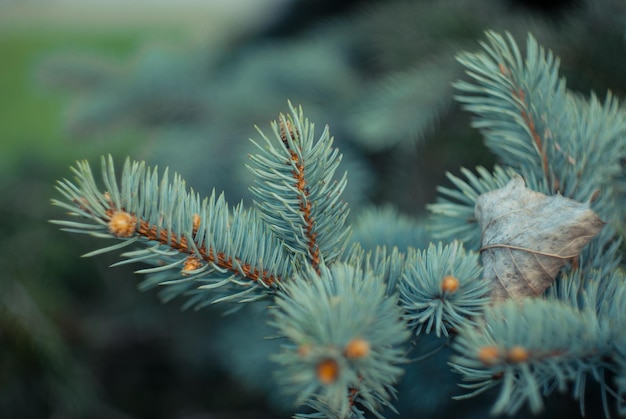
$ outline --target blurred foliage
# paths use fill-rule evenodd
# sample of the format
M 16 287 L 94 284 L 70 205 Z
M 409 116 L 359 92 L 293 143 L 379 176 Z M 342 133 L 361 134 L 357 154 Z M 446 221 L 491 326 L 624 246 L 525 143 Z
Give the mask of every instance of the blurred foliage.
M 397 0 L 358 2 L 339 8 L 301 0 L 311 11 L 302 16 L 295 5 L 274 27 L 245 38 L 228 39 L 218 46 L 176 40 L 167 46 L 146 42 L 142 33 L 37 32 L 0 35 L 0 194 L 1 235 L 0 267 L 0 417 L 113 418 L 271 417 L 269 412 L 282 417 L 290 407 L 275 389 L 267 354 L 276 351 L 275 341 L 257 342 L 269 332 L 252 307 L 223 320 L 214 310 L 181 314 L 176 304 L 160 305 L 153 293 L 139 294 L 132 274 L 123 268 L 104 269 L 110 259 L 86 260 L 77 257 L 94 247 L 89 239 L 69 237 L 46 223 L 56 215 L 48 202 L 53 193 L 53 183 L 75 159 L 93 159 L 101 154 L 127 155 L 174 168 L 198 191 L 225 190 L 231 203 L 248 196 L 249 173 L 243 169 L 256 123 L 263 128 L 286 107 L 287 99 L 303 105 L 312 121 L 329 124 L 350 175 L 348 196 L 362 237 L 381 226 L 362 221 L 376 216 L 369 204 L 392 203 L 403 216 L 417 217 L 434 198 L 436 184 L 450 185 L 444 172 L 494 163 L 477 132 L 469 128 L 469 118 L 453 103 L 449 83 L 464 75 L 452 56 L 461 49 L 473 48 L 485 29 L 507 30 L 523 39 L 527 30 L 560 55 L 569 86 L 582 92 L 612 90 L 620 97 L 626 92 L 625 7 L 621 0 L 579 1 L 545 15 L 540 8 L 523 6 L 535 2 L 445 0 L 436 2 Z M 484 417 L 488 403 L 449 403 L 455 391 L 451 371 L 432 370 L 443 363 L 425 360 L 409 364 L 400 392 L 400 417 Z M 549 403 L 545 418 L 565 412 L 576 418 L 577 408 L 555 397 Z M 387 209 L 379 216 L 392 217 L 396 210 Z M 433 387 L 433 376 L 446 385 Z M 399 217 L 398 226 L 412 222 Z M 417 226 L 416 241 L 423 240 Z M 447 348 L 435 356 L 446 356 Z
M 37 82 L 37 73 L 36 64 L 51 51 L 68 48 L 78 51 L 98 51 L 101 56 L 122 58 L 135 49 L 138 41 L 137 34 L 90 34 L 50 32 L 43 30 L 39 32 L 16 32 L 0 33 L 0 54 L 2 61 L 0 72 L 0 136 L 2 140 L 2 153 L 0 153 L 0 169 L 3 173 L 20 172 L 20 168 L 15 166 L 20 162 L 43 156 L 48 164 L 60 164 L 67 168 L 67 158 L 72 159 L 87 155 L 97 155 L 103 151 L 102 140 L 75 144 L 68 142 L 62 118 L 66 101 L 65 95 L 41 89 L 41 84 Z M 112 138 L 107 143 L 106 149 L 119 149 L 122 142 Z

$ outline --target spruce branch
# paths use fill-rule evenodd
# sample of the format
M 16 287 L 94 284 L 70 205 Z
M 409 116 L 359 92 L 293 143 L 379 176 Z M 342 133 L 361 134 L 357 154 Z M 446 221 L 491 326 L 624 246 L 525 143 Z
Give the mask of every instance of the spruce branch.
M 252 163 L 249 168 L 257 177 L 255 186 L 249 187 L 256 197 L 255 204 L 267 226 L 286 244 L 288 249 L 296 255 L 301 255 L 314 267 L 318 267 L 321 261 L 332 262 L 344 251 L 350 232 L 345 223 L 349 211 L 346 203 L 339 201 L 347 182 L 346 172 L 339 180 L 334 179 L 335 172 L 341 160 L 341 154 L 332 146 L 333 142 L 327 125 L 318 140 L 315 138 L 314 125 L 304 118 L 302 108 L 296 109 L 289 103 L 291 113 L 286 116 L 281 114 L 278 121 L 271 124 L 274 138 L 270 139 L 259 128 L 258 130 L 264 141 L 264 146 L 253 141 L 262 154 L 250 155 Z
M 222 298 L 248 300 L 262 297 L 290 273 L 291 259 L 282 250 L 282 243 L 269 231 L 255 213 L 247 210 L 240 204 L 230 209 L 223 195 L 217 196 L 214 191 L 209 198 L 202 200 L 193 190 L 187 191 L 184 181 L 176 174 L 170 183 L 167 168 L 160 180 L 156 169 L 147 168 L 144 163 L 126 161 L 118 185 L 113 160 L 102 158 L 102 175 L 105 191 L 99 190 L 88 162 L 78 162 L 74 170 L 76 181 L 62 180 L 56 186 L 66 200 L 53 200 L 54 204 L 67 209 L 70 215 L 86 218 L 87 222 L 60 220 L 53 221 L 65 230 L 76 233 L 85 233 L 96 237 L 119 239 L 117 244 L 86 253 L 91 256 L 137 244 L 143 248 L 122 254 L 126 259 L 116 264 L 142 262 L 153 266 L 136 272 L 152 275 L 145 286 L 166 285 L 170 288 L 166 293 L 168 299 L 180 294 L 193 294 L 200 289 L 202 297 L 195 297 L 192 304 L 198 307 L 211 300 L 209 290 L 224 286 L 228 289 Z
M 489 284 L 481 278 L 482 269 L 478 263 L 478 253 L 466 253 L 460 243 L 455 242 L 447 246 L 431 244 L 425 251 L 410 251 L 407 256 L 406 267 L 399 285 L 400 297 L 400 305 L 404 311 L 404 317 L 416 334 L 433 332 L 438 336 L 448 336 L 451 330 L 455 330 L 466 324 L 474 324 L 472 318 L 481 314 L 483 309 L 488 303 Z
M 358 411 L 357 405 L 361 405 L 380 417 L 379 413 L 382 406 L 391 407 L 388 400 L 395 395 L 394 385 L 403 370 L 397 365 L 405 360 L 400 345 L 408 338 L 408 331 L 402 321 L 395 297 L 386 295 L 384 282 L 371 271 L 365 271 L 338 261 L 329 267 L 321 263 L 317 269 L 310 267 L 297 274 L 295 280 L 286 285 L 275 300 L 278 310 L 274 311 L 273 324 L 290 342 L 274 359 L 286 368 L 278 375 L 290 391 L 297 394 L 299 402 L 307 404 L 331 418 L 347 418 L 351 412 Z
M 550 182 L 550 187 L 557 186 L 551 192 L 558 190 L 558 180 L 551 178 L 554 174 L 548 154 L 552 146 L 548 147 L 548 138 L 560 130 L 567 129 L 565 125 L 553 125 L 566 123 L 564 112 L 567 97 L 564 81 L 558 79 L 558 61 L 551 52 L 546 53 L 538 45 L 534 38 L 529 36 L 527 44 L 527 55 L 524 59 L 515 41 L 509 33 L 505 38 L 493 32 L 487 32 L 488 42 L 481 42 L 484 51 L 477 53 L 463 53 L 458 56 L 459 62 L 467 68 L 467 73 L 477 84 L 459 81 L 454 86 L 463 93 L 456 98 L 469 110 L 479 115 L 473 124 L 485 133 L 486 143 L 505 163 L 514 167 L 525 165 L 532 167 L 535 173 L 539 173 Z M 542 113 L 544 107 L 558 113 L 547 116 Z M 537 109 L 537 100 L 542 97 L 542 110 Z
M 564 79 L 559 77 L 559 61 L 551 51 L 544 50 L 532 36 L 528 36 L 524 58 L 511 34 L 504 36 L 487 31 L 487 42 L 482 42 L 483 52 L 459 54 L 458 58 L 473 82 L 461 81 L 454 84 L 460 93 L 457 98 L 466 109 L 476 114 L 473 124 L 484 133 L 486 145 L 507 165 L 513 168 L 529 182 L 543 186 L 537 191 L 548 194 L 560 193 L 570 198 L 584 202 L 596 197 L 595 208 L 602 217 L 612 218 L 615 214 L 615 182 L 622 174 L 621 160 L 626 154 L 626 121 L 624 110 L 609 91 L 603 103 L 594 95 L 587 101 L 568 91 Z M 613 214 L 604 213 L 613 208 Z
M 452 369 L 464 376 L 462 386 L 472 391 L 456 399 L 472 397 L 500 385 L 500 392 L 491 412 L 495 414 L 514 414 L 527 403 L 533 413 L 538 413 L 543 407 L 542 397 L 557 389 L 563 393 L 571 383 L 574 391 L 573 396 L 581 401 L 581 409 L 584 413 L 584 395 L 586 378 L 590 376 L 600 383 L 603 390 L 603 397 L 617 395 L 606 381 L 606 372 L 615 372 L 615 364 L 609 361 L 613 353 L 612 335 L 607 320 L 599 317 L 593 308 L 579 309 L 561 301 L 537 299 L 526 299 L 520 303 L 510 300 L 486 308 L 482 322 L 476 327 L 464 327 L 452 346 L 458 354 L 451 359 Z
M 453 346 L 459 355 L 453 358 L 452 368 L 463 375 L 471 397 L 499 385 L 501 390 L 492 412 L 514 414 L 526 403 L 535 414 L 543 407 L 542 397 L 557 389 L 564 391 L 570 385 L 584 412 L 585 379 L 591 377 L 599 383 L 605 413 L 608 417 L 608 397 L 615 397 L 622 406 L 620 386 L 623 378 L 620 355 L 624 332 L 623 274 L 620 267 L 619 249 L 621 240 L 617 233 L 623 227 L 623 209 L 618 203 L 626 141 L 624 128 L 626 114 L 609 92 L 603 104 L 594 95 L 587 101 L 567 91 L 564 80 L 558 78 L 558 60 L 529 37 L 525 59 L 510 35 L 505 38 L 490 31 L 482 52 L 461 54 L 459 58 L 473 82 L 459 82 L 455 85 L 461 93 L 457 99 L 477 115 L 473 124 L 484 133 L 488 145 L 508 167 L 506 173 L 497 166 L 493 174 L 479 168 L 480 178 L 466 171 L 467 182 L 455 177 L 449 177 L 457 189 L 440 188 L 442 198 L 429 208 L 434 214 L 434 236 L 462 237 L 470 246 L 480 243 L 487 279 L 521 284 L 534 290 L 523 294 L 539 294 L 537 301 L 520 298 L 519 304 L 505 300 L 488 307 L 478 327 L 463 325 Z M 497 184 L 515 177 L 515 173 L 522 175 L 533 191 L 542 192 L 535 203 L 514 208 L 513 202 L 522 202 L 530 197 L 519 188 Z M 494 246 L 488 230 L 503 222 L 509 238 L 501 240 Z M 484 258 L 496 251 L 512 254 L 502 259 L 500 269 Z M 583 245 L 597 234 L 603 224 L 591 209 L 613 224 L 605 227 L 581 252 Z M 537 288 L 532 275 L 545 277 L 546 283 Z M 549 288 L 547 300 L 541 298 L 542 291 L 556 279 L 557 285 Z M 513 240 L 534 235 L 525 245 L 516 245 Z M 511 199 L 490 199 L 508 190 Z M 580 219 L 569 215 L 575 207 L 579 207 Z M 558 274 L 566 258 L 573 264 Z M 556 251 L 542 250 L 553 242 Z M 553 270 L 546 257 L 559 264 Z M 530 256 L 523 260 L 514 251 Z M 492 295 L 502 300 L 497 288 Z M 536 204 L 537 211 L 529 211 Z

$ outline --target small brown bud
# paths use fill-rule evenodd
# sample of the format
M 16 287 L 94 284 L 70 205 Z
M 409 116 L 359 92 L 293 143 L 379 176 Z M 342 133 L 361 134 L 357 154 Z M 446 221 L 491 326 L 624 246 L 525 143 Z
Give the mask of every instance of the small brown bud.
M 285 145 L 289 148 L 288 143 L 288 138 L 297 139 L 298 137 L 298 130 L 293 125 L 290 120 L 286 119 L 280 118 L 279 123 L 279 131 L 281 139 Z
M 459 281 L 456 277 L 449 275 L 444 277 L 442 281 L 441 286 L 442 291 L 450 293 L 454 293 L 457 290 L 459 286 Z
M 339 376 L 339 365 L 337 361 L 331 358 L 328 358 L 321 361 L 317 366 L 317 376 L 320 382 L 326 385 L 331 384 L 336 381 Z
M 515 346 L 508 350 L 507 355 L 507 360 L 514 363 L 519 363 L 526 362 L 529 358 L 529 353 L 524 347 L 520 346 Z
M 499 349 L 495 346 L 485 346 L 479 349 L 478 356 L 479 360 L 484 364 L 488 366 L 498 363 L 500 357 L 500 353 Z
M 345 348 L 344 353 L 347 358 L 352 359 L 356 359 L 365 357 L 369 354 L 370 350 L 370 346 L 369 342 L 364 339 L 360 338 L 355 338 L 348 343 Z
M 135 232 L 137 221 L 135 216 L 124 211 L 117 211 L 112 214 L 108 224 L 109 231 L 117 237 L 123 238 L 127 238 L 132 236 Z
M 182 274 L 185 275 L 189 275 L 189 272 L 198 269 L 202 266 L 202 264 L 200 260 L 194 256 L 188 256 L 183 266 L 182 270 Z

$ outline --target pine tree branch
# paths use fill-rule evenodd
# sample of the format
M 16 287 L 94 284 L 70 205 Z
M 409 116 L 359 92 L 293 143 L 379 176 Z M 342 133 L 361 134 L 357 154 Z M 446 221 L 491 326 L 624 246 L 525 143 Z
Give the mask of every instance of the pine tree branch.
M 71 215 L 76 215 L 89 219 L 92 223 L 79 223 L 65 220 L 53 221 L 70 231 L 100 237 L 121 239 L 117 244 L 90 252 L 87 257 L 139 244 L 143 249 L 125 253 L 127 260 L 119 263 L 144 262 L 153 266 L 137 271 L 157 278 L 157 284 L 168 285 L 173 296 L 181 294 L 193 294 L 193 290 L 208 290 L 224 286 L 235 287 L 222 298 L 247 296 L 251 290 L 259 297 L 277 286 L 280 281 L 289 275 L 291 263 L 289 255 L 283 251 L 283 245 L 265 226 L 254 212 L 245 210 L 240 204 L 231 211 L 223 196 L 216 197 L 215 193 L 201 202 L 198 195 L 187 191 L 183 180 L 177 175 L 169 183 L 166 170 L 160 182 L 156 169 L 151 170 L 142 163 L 126 161 L 118 187 L 112 157 L 102 160 L 102 171 L 106 192 L 99 191 L 88 162 L 79 162 L 75 170 L 76 184 L 66 180 L 58 183 L 58 188 L 67 201 L 54 200 L 53 203 L 69 210 Z M 148 284 L 156 285 L 152 278 L 148 278 Z M 196 297 L 196 303 L 201 304 L 203 299 Z
M 285 368 L 279 378 L 286 383 L 290 391 L 297 394 L 298 400 L 333 418 L 346 418 L 358 411 L 357 405 L 364 406 L 378 417 L 382 406 L 391 407 L 389 400 L 396 394 L 393 387 L 402 371 L 397 364 L 404 362 L 404 352 L 400 347 L 409 334 L 401 318 L 401 313 L 394 296 L 386 295 L 383 279 L 371 270 L 365 270 L 337 261 L 331 266 L 320 264 L 316 270 L 312 266 L 297 273 L 295 280 L 284 286 L 275 302 L 278 308 L 274 313 L 272 324 L 291 342 L 273 358 Z
M 543 407 L 542 397 L 557 389 L 574 388 L 573 398 L 580 400 L 583 414 L 586 378 L 591 377 L 599 383 L 605 415 L 609 413 L 608 400 L 610 396 L 620 400 L 620 384 L 623 378 L 620 357 L 624 340 L 624 278 L 620 271 L 619 238 L 614 227 L 605 229 L 575 260 L 574 268 L 565 270 L 554 289 L 548 291 L 549 301 L 541 299 L 497 303 L 487 308 L 478 327 L 462 326 L 454 343 L 458 355 L 453 358 L 453 369 L 463 375 L 470 393 L 462 398 L 472 397 L 498 385 L 501 389 L 492 412 L 514 414 L 526 403 L 536 413 Z M 454 84 L 461 93 L 457 98 L 469 110 L 477 114 L 473 124 L 485 134 L 487 146 L 511 169 L 523 176 L 531 189 L 549 194 L 559 193 L 579 202 L 587 202 L 603 217 L 619 226 L 623 224 L 623 208 L 616 204 L 619 197 L 619 184 L 623 171 L 621 161 L 626 151 L 626 120 L 624 111 L 609 93 L 605 102 L 601 104 L 593 94 L 588 102 L 568 91 L 558 73 L 558 59 L 529 36 L 524 59 L 511 35 L 504 37 L 489 31 L 483 52 L 460 54 L 459 59 L 473 81 Z M 435 236 L 465 237 L 470 246 L 482 242 L 483 238 L 474 218 L 474 209 L 478 196 L 496 188 L 512 174 L 497 168 L 493 175 L 482 170 L 480 178 L 466 172 L 467 181 L 450 177 L 457 189 L 440 188 L 441 199 L 429 208 L 434 212 Z M 494 208 L 500 207 L 503 202 L 493 202 Z
M 298 137 L 296 133 L 291 134 L 292 128 L 290 128 L 290 123 L 283 119 L 281 122 L 281 138 L 286 145 L 290 153 L 291 159 L 295 166 L 292 172 L 299 197 L 299 202 L 298 206 L 302 215 L 305 229 L 304 234 L 308 251 L 309 261 L 316 271 L 319 271 L 320 257 L 319 247 L 317 241 L 317 235 L 312 214 L 312 205 L 310 201 L 310 192 L 307 180 L 304 171 L 304 164 L 301 153 L 301 147 L 298 147 L 299 153 L 289 148 L 287 137 L 292 135 Z
M 476 83 L 458 82 L 454 86 L 463 93 L 456 97 L 467 109 L 480 115 L 473 125 L 480 128 L 487 134 L 486 144 L 508 164 L 518 168 L 523 163 L 537 169 L 548 181 L 554 173 L 547 155 L 548 150 L 547 139 L 557 128 L 554 124 L 567 123 L 563 118 L 564 108 L 563 104 L 566 100 L 565 83 L 558 80 L 558 62 L 549 51 L 546 55 L 533 38 L 529 36 L 527 56 L 525 61 L 512 36 L 508 33 L 506 39 L 498 34 L 488 31 L 487 36 L 489 43 L 482 42 L 483 53 L 465 53 L 458 56 L 458 60 L 466 67 L 468 73 Z M 536 98 L 543 97 L 544 106 L 559 105 L 550 115 L 543 115 L 541 123 L 537 124 L 541 115 Z
M 108 217 L 109 230 L 118 237 L 126 237 L 110 227 L 121 217 L 130 217 L 132 224 L 136 224 L 136 234 L 148 240 L 165 245 L 183 254 L 188 255 L 182 270 L 184 272 L 198 270 L 203 265 L 195 265 L 198 263 L 213 264 L 234 274 L 241 275 L 247 279 L 261 282 L 268 286 L 274 285 L 281 280 L 267 270 L 260 271 L 258 267 L 254 267 L 250 264 L 227 255 L 222 251 L 215 251 L 212 247 L 190 245 L 186 237 L 176 235 L 170 231 L 166 231 L 144 220 L 138 219 L 136 215 L 111 208 L 106 213 Z M 106 217 L 103 221 L 107 221 Z
M 482 268 L 478 263 L 478 253 L 466 253 L 460 243 L 454 242 L 446 246 L 440 243 L 436 246 L 432 244 L 424 251 L 410 250 L 407 255 L 406 267 L 399 285 L 400 298 L 399 302 L 410 328 L 414 330 L 416 335 L 433 332 L 438 336 L 448 336 L 451 330 L 457 330 L 464 325 L 475 323 L 474 317 L 479 317 L 489 302 L 489 284 L 481 278 Z
M 524 90 L 520 87 L 515 91 L 511 92 L 513 96 L 517 99 L 521 105 L 520 113 L 537 151 L 539 151 L 544 177 L 549 180 L 551 171 L 549 167 L 548 156 L 546 152 L 546 145 L 537 131 L 534 120 L 529 108 L 529 103 L 526 102 Z M 506 77 L 510 77 L 510 72 L 502 63 L 500 66 L 500 70 Z M 511 84 L 515 84 L 513 80 L 511 80 Z M 558 186 L 558 178 L 556 181 Z
M 481 43 L 483 52 L 459 54 L 458 59 L 465 67 L 473 82 L 459 81 L 454 85 L 460 92 L 457 98 L 465 108 L 477 114 L 472 124 L 485 134 L 487 146 L 506 164 L 511 166 L 531 184 L 541 186 L 537 191 L 549 194 L 558 193 L 581 202 L 596 198 L 594 209 L 603 217 L 612 218 L 618 214 L 605 214 L 606 210 L 617 207 L 611 203 L 616 199 L 615 183 L 622 175 L 621 159 L 626 155 L 626 120 L 624 110 L 609 91 L 603 104 L 593 94 L 588 102 L 567 90 L 565 80 L 559 76 L 559 61 L 551 51 L 544 50 L 532 36 L 528 37 L 524 58 L 511 34 L 504 36 L 487 31 L 488 42 Z
M 291 113 L 287 116 L 280 114 L 279 121 L 272 124 L 274 138 L 270 140 L 262 131 L 258 130 L 265 142 L 265 148 L 253 141 L 262 154 L 250 156 L 252 163 L 249 168 L 257 177 L 256 185 L 250 188 L 256 197 L 255 204 L 268 226 L 286 244 L 288 249 L 296 255 L 300 255 L 314 267 L 318 267 L 322 260 L 329 263 L 336 259 L 345 249 L 351 230 L 344 225 L 349 213 L 347 204 L 340 202 L 340 196 L 347 183 L 346 173 L 338 181 L 333 178 L 342 156 L 332 145 L 333 141 L 327 126 L 318 140 L 314 138 L 314 126 L 305 119 L 301 107 L 298 111 L 290 104 Z
M 609 319 L 597 315 L 594 305 L 583 308 L 574 307 L 560 301 L 536 299 L 527 299 L 520 303 L 510 300 L 487 309 L 482 323 L 476 328 L 464 327 L 452 345 L 459 355 L 453 357 L 451 364 L 454 370 L 464 376 L 462 386 L 472 391 L 466 395 L 457 397 L 461 399 L 472 397 L 498 385 L 502 387 L 492 410 L 494 414 L 514 414 L 527 403 L 535 414 L 543 408 L 542 396 L 556 389 L 563 392 L 573 383 L 574 397 L 581 401 L 582 412 L 586 377 L 590 376 L 599 382 L 604 391 L 603 397 L 617 395 L 608 382 L 606 373 L 615 373 L 616 367 L 612 358 L 614 354 L 611 329 L 607 327 Z

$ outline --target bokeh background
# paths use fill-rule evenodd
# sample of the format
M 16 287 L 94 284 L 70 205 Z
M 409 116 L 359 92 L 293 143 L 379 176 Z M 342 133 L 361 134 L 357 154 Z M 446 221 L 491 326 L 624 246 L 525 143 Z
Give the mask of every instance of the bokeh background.
M 467 115 L 454 103 L 451 82 L 464 76 L 453 55 L 464 49 L 476 50 L 484 30 L 510 31 L 522 46 L 528 32 L 561 57 L 562 72 L 571 88 L 586 95 L 593 90 L 602 98 L 609 87 L 619 98 L 626 94 L 626 4 L 621 0 L 536 1 L 528 0 L 381 0 L 377 1 L 287 0 L 139 0 L 132 2 L 117 0 L 0 0 L 0 418 L 178 418 L 183 419 L 288 417 L 294 406 L 278 392 L 271 377 L 274 366 L 267 358 L 277 346 L 264 322 L 265 305 L 256 305 L 224 318 L 222 306 L 195 312 L 180 311 L 180 300 L 161 305 L 156 292 L 139 293 L 132 268 L 109 268 L 116 255 L 87 259 L 79 256 L 103 244 L 91 238 L 70 236 L 47 222 L 64 214 L 50 204 L 56 179 L 72 176 L 69 167 L 76 159 L 87 159 L 97 166 L 101 155 L 110 153 L 119 161 L 128 156 L 180 172 L 197 191 L 224 190 L 230 203 L 251 201 L 246 187 L 252 182 L 245 166 L 256 124 L 266 131 L 279 112 L 287 112 L 287 100 L 300 104 L 319 130 L 328 123 L 344 156 L 343 166 L 350 174 L 345 198 L 351 205 L 356 238 L 369 247 L 383 243 L 388 220 L 423 222 L 425 204 L 435 200 L 437 184 L 447 185 L 445 172 L 459 173 L 460 166 L 493 165 Z M 460 392 L 441 351 L 433 362 L 416 362 L 409 366 L 400 388 L 399 417 L 480 418 L 488 414 L 489 396 L 463 403 L 450 401 L 450 396 Z M 578 406 L 558 395 L 550 399 L 545 417 L 577 417 Z M 429 239 L 425 234 L 400 244 L 420 246 Z

